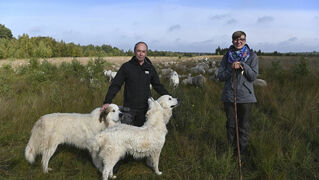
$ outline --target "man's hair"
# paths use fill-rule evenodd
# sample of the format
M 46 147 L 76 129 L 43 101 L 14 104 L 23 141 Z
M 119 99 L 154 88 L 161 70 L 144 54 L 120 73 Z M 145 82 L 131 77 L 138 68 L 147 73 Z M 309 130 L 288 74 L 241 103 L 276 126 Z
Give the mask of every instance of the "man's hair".
M 144 44 L 146 47 L 146 51 L 148 51 L 148 46 L 145 42 L 139 41 L 141 42 L 137 42 L 134 47 L 134 52 L 135 52 L 138 45 L 140 44 Z
M 241 31 L 237 31 L 233 33 L 232 36 L 232 40 L 235 40 L 239 38 L 243 35 L 246 37 L 246 36 L 245 32 Z

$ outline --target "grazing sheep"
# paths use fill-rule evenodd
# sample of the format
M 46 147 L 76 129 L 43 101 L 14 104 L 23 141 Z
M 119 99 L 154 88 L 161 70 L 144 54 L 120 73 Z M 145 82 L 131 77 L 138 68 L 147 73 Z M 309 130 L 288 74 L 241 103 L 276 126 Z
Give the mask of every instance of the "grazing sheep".
M 186 65 L 178 64 L 175 65 L 176 69 L 177 70 L 182 72 L 186 72 L 187 70 L 187 69 Z
M 161 75 L 165 77 L 165 76 L 170 74 L 173 70 L 170 68 L 166 68 L 168 69 L 161 69 Z
M 188 77 L 182 81 L 182 84 L 185 85 L 192 85 L 192 79 L 191 74 L 188 74 Z
M 196 66 L 191 68 L 191 72 L 194 73 L 205 74 L 206 72 L 207 70 L 208 72 L 209 67 L 206 63 L 202 62 L 203 63 L 198 63 Z
M 182 84 L 186 85 L 190 84 L 188 85 L 193 85 L 199 87 L 203 87 L 206 82 L 206 78 L 202 75 L 201 74 L 193 77 L 190 76 L 182 81 Z
M 204 68 L 200 67 L 199 67 L 195 66 L 197 67 L 193 67 L 190 69 L 191 73 L 200 74 L 205 74 L 206 72 Z
M 105 70 L 104 73 L 105 76 L 109 78 L 109 83 L 113 78 L 114 80 L 114 76 L 115 77 L 117 72 L 114 72 L 110 70 Z
M 176 71 L 174 71 L 170 73 L 170 78 L 169 79 L 170 85 L 174 87 L 174 88 L 178 86 L 179 84 L 179 76 Z
M 265 80 L 261 79 L 257 79 L 252 83 L 257 86 L 266 87 L 267 86 L 267 82 Z
M 203 87 L 206 81 L 206 78 L 202 75 L 200 73 L 200 75 L 192 77 L 192 84 L 199 87 Z

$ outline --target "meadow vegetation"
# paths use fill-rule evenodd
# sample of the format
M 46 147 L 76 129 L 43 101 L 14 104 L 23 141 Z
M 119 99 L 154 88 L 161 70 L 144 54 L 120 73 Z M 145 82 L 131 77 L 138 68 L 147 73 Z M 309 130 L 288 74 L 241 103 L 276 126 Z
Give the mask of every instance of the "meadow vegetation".
M 111 64 L 101 58 L 97 58 L 86 65 L 81 64 L 75 59 L 70 63 L 63 63 L 58 66 L 45 61 L 40 62 L 36 59 L 31 59 L 29 65 L 25 65 L 14 68 L 9 65 L 3 65 L 0 70 L 0 179 L 100 179 L 101 175 L 93 165 L 88 152 L 66 145 L 59 146 L 49 165 L 53 170 L 48 175 L 42 172 L 41 161 L 39 156 L 34 165 L 28 164 L 24 156 L 24 149 L 29 139 L 32 127 L 39 117 L 48 113 L 63 112 L 89 113 L 95 108 L 101 106 L 109 84 L 108 80 L 103 76 L 103 69 Z M 243 171 L 244 179 L 319 179 L 319 90 L 319 71 L 311 71 L 311 65 L 306 58 L 299 58 L 295 64 L 287 69 L 278 61 L 274 61 L 266 66 L 259 68 L 261 73 L 259 77 L 267 81 L 268 87 L 255 87 L 258 102 L 254 105 L 250 125 L 250 137 L 247 157 L 243 162 Z M 232 149 L 227 145 L 225 124 L 226 120 L 221 100 L 222 82 L 208 81 L 202 89 L 190 86 L 180 86 L 176 89 L 169 88 L 168 82 L 163 80 L 164 85 L 168 88 L 172 95 L 181 99 L 183 104 L 176 108 L 168 125 L 168 131 L 167 140 L 161 153 L 159 168 L 163 171 L 163 175 L 158 176 L 141 161 L 131 161 L 121 166 L 117 175 L 119 179 L 175 179 L 179 180 L 192 179 L 237 179 L 238 175 L 237 166 L 237 159 L 233 154 Z M 123 93 L 121 89 L 113 102 L 121 106 Z M 153 97 L 158 98 L 157 94 L 153 91 Z

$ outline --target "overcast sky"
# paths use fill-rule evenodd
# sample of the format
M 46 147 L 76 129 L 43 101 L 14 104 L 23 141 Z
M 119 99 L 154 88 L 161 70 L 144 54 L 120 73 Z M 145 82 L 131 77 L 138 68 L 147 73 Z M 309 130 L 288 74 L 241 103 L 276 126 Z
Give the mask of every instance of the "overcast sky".
M 319 51 L 319 0 L 220 0 L 216 1 L 212 0 L 87 0 L 52 0 L 48 1 L 40 0 L 0 0 L 0 22 L 10 29 L 16 38 L 24 33 L 30 36 L 50 36 L 58 41 L 73 42 L 77 44 L 86 45 L 90 44 L 97 45 L 107 44 L 125 50 L 132 49 L 136 42 L 141 41 L 148 43 L 150 49 L 155 50 L 194 52 L 214 52 L 217 47 L 225 48 L 231 46 L 231 34 L 237 30 L 243 30 L 247 35 L 247 43 L 251 48 L 265 52 L 306 52 Z

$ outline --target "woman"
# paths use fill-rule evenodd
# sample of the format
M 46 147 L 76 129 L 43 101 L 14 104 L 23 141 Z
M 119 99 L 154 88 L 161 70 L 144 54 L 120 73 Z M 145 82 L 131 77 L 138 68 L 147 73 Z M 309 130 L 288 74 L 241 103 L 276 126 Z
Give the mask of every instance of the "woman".
M 218 79 L 221 81 L 225 81 L 224 87 L 222 95 L 222 100 L 224 104 L 224 110 L 226 114 L 227 120 L 226 124 L 227 134 L 227 140 L 234 148 L 236 151 L 236 126 L 235 122 L 234 101 L 234 89 L 233 84 L 235 80 L 236 88 L 236 101 L 238 122 L 239 134 L 239 140 L 241 155 L 245 154 L 249 136 L 249 121 L 251 113 L 252 105 L 256 102 L 256 98 L 254 94 L 253 82 L 256 78 L 258 74 L 258 61 L 257 56 L 249 47 L 246 43 L 246 34 L 242 31 L 235 31 L 232 36 L 232 44 L 229 48 L 228 52 L 224 55 L 219 67 L 218 74 Z

